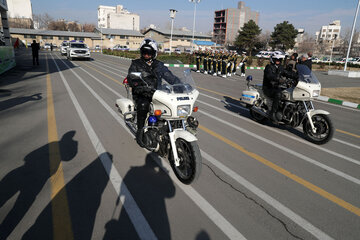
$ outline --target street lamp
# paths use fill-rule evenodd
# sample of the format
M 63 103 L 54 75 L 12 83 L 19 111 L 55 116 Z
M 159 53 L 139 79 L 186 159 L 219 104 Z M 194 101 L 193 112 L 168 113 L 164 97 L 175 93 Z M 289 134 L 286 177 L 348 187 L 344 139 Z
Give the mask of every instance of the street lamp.
M 170 16 L 172 24 L 171 25 L 171 30 L 170 45 L 170 50 L 169 55 L 171 55 L 172 49 L 172 41 L 173 27 L 174 19 L 176 15 L 177 10 L 174 9 L 170 9 Z
M 99 24 L 100 28 L 101 36 L 101 55 L 103 52 L 103 42 L 102 38 L 103 38 L 102 28 L 103 24 Z
M 335 34 L 333 40 L 331 52 L 329 65 L 330 67 L 330 63 L 332 62 L 332 57 L 334 45 L 335 42 L 337 37 L 337 34 Z
M 349 57 L 351 47 L 353 36 L 356 23 L 356 21 L 358 14 L 360 4 L 360 0 L 358 0 L 357 10 L 356 11 L 353 23 L 351 35 L 348 49 L 345 63 L 344 70 L 345 71 L 346 71 L 348 59 Z
M 194 39 L 195 25 L 196 8 L 196 4 L 200 3 L 201 0 L 189 0 L 189 2 L 193 2 L 194 4 L 194 11 L 193 26 L 192 41 L 191 45 L 192 47 L 192 52 L 194 49 L 194 45 L 193 47 L 194 43 Z

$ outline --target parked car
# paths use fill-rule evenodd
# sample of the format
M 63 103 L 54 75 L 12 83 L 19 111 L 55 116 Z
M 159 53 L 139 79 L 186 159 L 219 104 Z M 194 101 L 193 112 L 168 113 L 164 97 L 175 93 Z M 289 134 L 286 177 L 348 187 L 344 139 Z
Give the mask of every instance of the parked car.
M 164 53 L 170 53 L 171 52 L 169 48 L 165 48 L 164 51 Z
M 113 50 L 117 50 L 126 51 L 131 50 L 127 47 L 129 46 L 124 45 L 120 45 L 119 44 L 115 45 L 112 49 Z
M 188 54 L 192 54 L 192 49 L 185 49 L 184 52 Z
M 272 53 L 271 51 L 260 51 L 259 53 L 255 55 L 256 57 L 261 58 L 270 58 L 270 57 Z
M 176 52 L 174 53 L 181 54 L 181 50 L 177 48 L 173 51 Z
M 95 50 L 101 50 L 101 47 L 98 45 L 96 45 L 95 48 Z

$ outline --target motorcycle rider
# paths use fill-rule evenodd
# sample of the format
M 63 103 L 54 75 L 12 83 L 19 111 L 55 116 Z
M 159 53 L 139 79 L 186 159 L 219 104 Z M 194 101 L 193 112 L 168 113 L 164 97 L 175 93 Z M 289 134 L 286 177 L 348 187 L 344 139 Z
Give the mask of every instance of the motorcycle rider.
M 276 55 L 272 55 L 270 59 L 270 63 L 265 67 L 263 81 L 263 90 L 265 95 L 273 99 L 272 108 L 269 114 L 271 119 L 275 123 L 279 123 L 276 117 L 276 113 L 278 109 L 281 98 L 281 90 L 280 85 L 286 81 L 282 77 L 290 78 L 296 80 L 298 74 L 292 71 L 285 70 L 281 63 L 285 56 L 278 54 Z
M 160 80 L 163 79 L 170 84 L 180 83 L 180 81 L 177 77 L 172 74 L 169 69 L 165 66 L 163 62 L 156 60 L 158 48 L 157 49 L 157 44 L 154 40 L 146 37 L 140 46 L 140 51 L 141 57 L 132 61 L 131 65 L 128 71 L 128 75 L 127 77 L 129 84 L 132 89 L 132 93 L 133 99 L 135 103 L 137 114 L 137 127 L 136 140 L 138 144 L 142 147 L 146 146 L 145 145 L 142 140 L 143 129 L 152 98 L 153 95 L 158 85 L 161 84 Z M 133 78 L 131 75 L 132 72 L 141 72 L 142 74 L 143 82 L 141 79 Z

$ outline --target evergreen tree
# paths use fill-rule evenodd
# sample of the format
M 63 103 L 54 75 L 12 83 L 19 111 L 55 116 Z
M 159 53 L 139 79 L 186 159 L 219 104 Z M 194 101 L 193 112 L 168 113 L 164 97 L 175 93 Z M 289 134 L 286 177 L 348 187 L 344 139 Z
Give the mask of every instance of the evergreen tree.
M 251 56 L 251 53 L 254 47 L 258 40 L 258 37 L 262 30 L 259 27 L 253 20 L 251 20 L 244 24 L 244 25 L 240 31 L 239 29 L 238 35 L 235 41 L 235 45 L 236 47 L 245 49 L 249 52 L 249 56 Z
M 277 24 L 274 28 L 274 32 L 272 32 L 271 37 L 270 45 L 273 49 L 278 48 L 279 48 L 284 51 L 285 51 L 294 47 L 295 43 L 295 39 L 297 36 L 298 32 L 293 25 L 288 22 L 289 21 L 284 21 L 283 23 Z

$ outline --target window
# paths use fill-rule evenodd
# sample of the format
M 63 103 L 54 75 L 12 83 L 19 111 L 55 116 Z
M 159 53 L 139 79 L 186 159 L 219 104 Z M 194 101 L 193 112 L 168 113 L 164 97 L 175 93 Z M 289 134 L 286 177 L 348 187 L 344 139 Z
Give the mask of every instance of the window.
M 69 37 L 65 36 L 59 36 L 59 40 L 69 40 Z
M 120 39 L 128 39 L 128 36 L 120 35 Z
M 324 32 L 326 32 L 326 29 L 321 30 Z
M 24 35 L 24 38 L 36 39 L 36 36 L 34 35 Z
M 42 36 L 42 39 L 48 39 L 52 40 L 53 38 L 53 36 Z
M 83 41 L 84 39 L 84 37 L 74 37 L 74 41 L 75 40 Z
M 339 32 L 339 29 L 334 29 L 334 32 Z
M 329 32 L 332 32 L 332 29 L 329 29 Z

